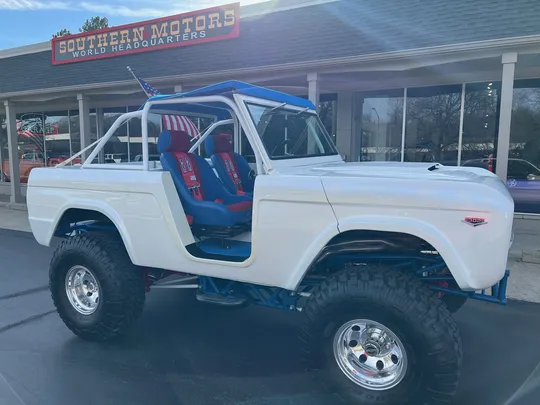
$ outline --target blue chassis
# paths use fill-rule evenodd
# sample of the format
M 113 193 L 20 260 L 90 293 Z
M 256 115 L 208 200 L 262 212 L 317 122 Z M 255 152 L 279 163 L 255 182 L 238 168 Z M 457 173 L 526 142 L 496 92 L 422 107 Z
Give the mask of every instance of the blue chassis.
M 444 283 L 451 284 L 456 280 L 450 275 L 440 275 L 432 273 L 446 269 L 446 265 L 438 254 L 402 255 L 376 254 L 366 254 L 360 253 L 354 256 L 354 262 L 365 264 L 374 262 L 379 263 L 383 262 L 389 263 L 396 269 L 403 268 L 416 274 L 422 281 L 427 283 L 429 288 L 437 292 L 466 297 L 472 299 L 503 305 L 507 304 L 506 292 L 508 278 L 511 272 L 507 269 L 504 276 L 498 283 L 491 287 L 491 294 L 487 294 L 485 289 L 479 292 L 473 291 L 464 291 L 460 289 L 433 283 Z M 295 292 L 283 289 L 204 276 L 199 276 L 199 288 L 202 294 L 218 295 L 224 298 L 246 298 L 251 304 L 285 310 L 302 310 L 299 301 L 306 296 L 320 283 L 324 280 L 324 276 L 305 276 Z M 112 231 L 116 228 L 91 221 L 86 223 L 76 223 L 69 226 L 69 231 L 84 232 L 92 230 Z M 347 259 L 351 259 L 350 254 Z
M 202 293 L 218 295 L 225 297 L 247 297 L 252 303 L 262 306 L 288 310 L 300 310 L 299 301 L 313 290 L 325 277 L 306 276 L 301 283 L 296 291 L 292 291 L 274 287 L 270 287 L 203 276 L 199 276 L 200 289 Z M 430 275 L 435 271 L 444 269 L 447 265 L 439 258 L 428 258 L 420 256 L 412 257 L 408 255 L 377 255 L 359 254 L 356 259 L 363 263 L 378 262 L 394 262 L 393 267 L 398 268 L 411 264 L 419 266 L 414 271 L 422 281 L 427 283 L 429 288 L 437 292 L 461 296 L 477 300 L 504 305 L 507 305 L 506 291 L 508 278 L 510 273 L 507 269 L 504 276 L 497 284 L 491 287 L 491 294 L 487 294 L 486 289 L 479 292 L 471 291 L 464 291 L 458 288 L 445 287 L 434 283 L 441 282 L 453 283 L 455 279 L 450 275 Z

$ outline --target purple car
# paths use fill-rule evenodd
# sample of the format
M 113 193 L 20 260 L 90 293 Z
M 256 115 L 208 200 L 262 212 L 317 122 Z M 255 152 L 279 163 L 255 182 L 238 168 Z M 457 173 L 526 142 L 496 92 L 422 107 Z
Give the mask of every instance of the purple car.
M 514 200 L 516 213 L 531 213 L 540 214 L 540 169 L 529 161 L 522 159 L 510 158 L 508 163 L 507 186 Z M 464 162 L 461 166 L 480 167 L 487 169 L 490 159 L 485 158 L 483 159 L 475 159 Z M 495 163 L 496 159 L 491 159 L 491 164 Z

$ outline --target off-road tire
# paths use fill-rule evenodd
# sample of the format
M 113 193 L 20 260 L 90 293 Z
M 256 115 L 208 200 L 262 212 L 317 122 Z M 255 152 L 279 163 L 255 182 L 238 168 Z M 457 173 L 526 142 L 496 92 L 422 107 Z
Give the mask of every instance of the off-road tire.
M 303 321 L 301 331 L 301 343 L 304 353 L 304 359 L 312 375 L 345 403 L 368 405 L 374 404 L 381 405 L 425 405 L 446 404 L 450 402 L 458 384 L 462 361 L 462 347 L 461 338 L 456 324 L 442 301 L 415 277 L 407 273 L 389 269 L 385 266 L 374 266 L 370 268 L 353 268 L 342 270 L 321 283 L 313 292 L 303 309 Z M 392 330 L 404 345 L 408 360 L 407 371 L 402 381 L 395 387 L 380 391 L 364 388 L 354 383 L 341 371 L 333 354 L 333 340 L 338 328 L 352 320 L 361 318 L 379 322 Z
M 143 274 L 137 267 L 133 265 L 118 234 L 114 233 L 99 233 L 89 232 L 64 239 L 54 253 L 50 264 L 49 277 L 49 285 L 54 304 L 62 320 L 73 333 L 87 340 L 98 341 L 109 340 L 119 336 L 129 328 L 142 312 L 145 300 L 145 287 Z M 100 301 L 95 312 L 89 315 L 84 315 L 78 312 L 71 304 L 66 293 L 65 281 L 68 270 L 75 265 L 82 265 L 89 269 L 95 276 L 99 285 L 100 293 Z

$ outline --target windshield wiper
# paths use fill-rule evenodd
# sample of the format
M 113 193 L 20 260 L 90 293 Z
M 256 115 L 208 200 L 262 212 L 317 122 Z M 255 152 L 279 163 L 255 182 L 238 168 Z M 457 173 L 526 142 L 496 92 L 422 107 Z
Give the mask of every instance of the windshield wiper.
M 309 110 L 310 110 L 310 107 L 307 107 L 303 109 L 294 114 L 294 116 L 296 116 Z
M 283 103 L 269 110 L 267 113 L 268 114 L 286 105 L 288 103 L 284 102 L 286 103 Z

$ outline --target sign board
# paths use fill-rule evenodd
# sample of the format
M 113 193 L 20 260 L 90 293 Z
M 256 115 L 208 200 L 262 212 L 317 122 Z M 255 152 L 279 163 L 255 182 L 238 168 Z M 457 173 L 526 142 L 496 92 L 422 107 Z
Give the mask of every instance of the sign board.
M 134 53 L 165 49 L 175 47 L 235 38 L 239 36 L 239 2 L 207 9 L 151 20 L 84 33 L 56 38 L 52 39 L 52 63 L 56 65 L 112 57 Z

